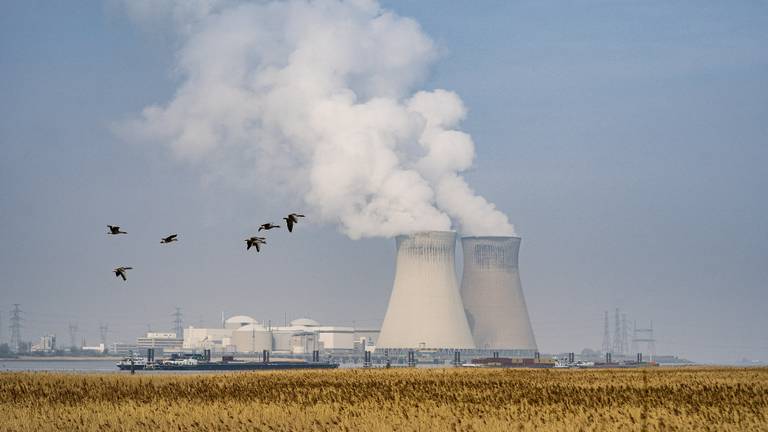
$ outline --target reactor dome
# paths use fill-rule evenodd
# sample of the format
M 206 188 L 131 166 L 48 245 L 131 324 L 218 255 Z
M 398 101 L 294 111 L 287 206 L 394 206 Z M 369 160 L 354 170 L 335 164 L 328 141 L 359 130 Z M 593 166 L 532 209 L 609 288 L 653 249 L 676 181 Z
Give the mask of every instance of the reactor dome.
M 252 323 L 254 324 L 250 324 L 244 325 L 236 329 L 235 328 L 235 332 L 267 332 L 270 331 L 265 328 L 267 327 L 261 326 L 263 325 L 256 323 Z
M 256 320 L 248 316 L 242 315 L 236 315 L 238 316 L 233 316 L 225 320 L 224 325 L 225 329 L 237 329 L 243 326 L 251 324 L 259 324 Z
M 302 326 L 303 327 L 316 327 L 321 325 L 316 321 L 308 318 L 298 318 L 300 319 L 291 320 L 290 325 L 296 327 Z

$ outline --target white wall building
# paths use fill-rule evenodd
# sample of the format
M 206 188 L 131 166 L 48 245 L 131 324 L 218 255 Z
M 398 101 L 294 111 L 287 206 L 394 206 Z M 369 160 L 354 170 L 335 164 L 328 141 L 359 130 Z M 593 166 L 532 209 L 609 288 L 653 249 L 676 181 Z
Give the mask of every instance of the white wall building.
M 48 334 L 41 337 L 39 343 L 31 345 L 31 352 L 51 352 L 55 351 L 56 347 L 56 336 L 52 334 Z
M 180 351 L 183 347 L 183 339 L 177 337 L 176 333 L 170 332 L 147 332 L 145 336 L 137 338 L 137 347 L 141 350 L 151 348 L 160 351 Z
M 237 315 L 224 321 L 224 328 L 199 328 L 191 327 L 184 329 L 183 350 L 198 350 L 210 349 L 215 352 L 261 353 L 264 349 L 272 352 L 296 354 L 309 354 L 314 350 L 350 350 L 354 349 L 355 329 L 351 327 L 335 326 L 321 326 L 317 321 L 307 318 L 301 318 L 291 321 L 289 325 L 267 328 L 252 318 L 244 315 Z
M 231 340 L 234 329 L 218 328 L 201 328 L 189 327 L 184 329 L 183 349 L 188 350 L 200 350 L 209 349 L 215 352 L 222 352 L 227 351 L 227 347 L 231 346 Z

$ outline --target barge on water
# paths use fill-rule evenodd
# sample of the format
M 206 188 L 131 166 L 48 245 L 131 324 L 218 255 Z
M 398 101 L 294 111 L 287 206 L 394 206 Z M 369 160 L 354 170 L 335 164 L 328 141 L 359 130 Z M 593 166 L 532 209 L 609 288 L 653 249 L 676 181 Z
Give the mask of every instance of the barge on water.
M 226 356 L 220 361 L 211 361 L 209 356 L 205 355 L 189 354 L 185 355 L 174 355 L 169 359 L 149 360 L 139 357 L 132 357 L 126 358 L 116 364 L 120 370 L 144 370 L 167 371 L 243 371 L 268 370 L 327 369 L 335 369 L 339 367 L 338 363 L 310 362 L 301 360 L 295 361 L 248 361 L 236 360 L 230 356 Z

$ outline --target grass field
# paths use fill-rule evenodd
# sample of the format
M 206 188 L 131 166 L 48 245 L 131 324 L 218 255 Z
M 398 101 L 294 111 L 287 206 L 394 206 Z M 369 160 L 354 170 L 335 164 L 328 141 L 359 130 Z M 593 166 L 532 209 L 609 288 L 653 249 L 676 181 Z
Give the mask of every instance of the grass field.
M 432 369 L 303 371 L 197 375 L 158 375 L 18 373 L 0 373 L 0 431 L 126 431 L 335 430 L 364 431 L 404 430 L 530 430 L 542 431 L 605 430 L 655 430 L 768 431 L 768 369 L 701 368 L 623 370 L 522 370 Z

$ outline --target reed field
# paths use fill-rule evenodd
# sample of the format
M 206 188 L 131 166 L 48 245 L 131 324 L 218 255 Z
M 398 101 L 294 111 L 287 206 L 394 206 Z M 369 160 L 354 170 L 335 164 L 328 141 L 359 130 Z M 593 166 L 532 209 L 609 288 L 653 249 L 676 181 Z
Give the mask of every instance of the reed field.
M 179 375 L 165 374 L 102 374 L 0 373 L 0 431 L 221 431 L 242 430 L 277 431 L 322 430 L 368 431 L 406 430 L 443 431 L 449 430 L 550 431 L 602 430 L 606 431 L 659 430 L 768 431 L 768 368 L 687 368 L 613 370 L 435 369 L 417 369 L 247 372 L 224 374 Z

